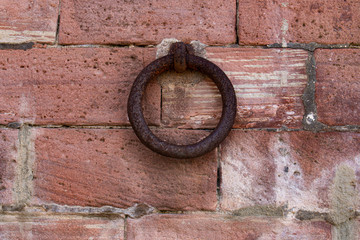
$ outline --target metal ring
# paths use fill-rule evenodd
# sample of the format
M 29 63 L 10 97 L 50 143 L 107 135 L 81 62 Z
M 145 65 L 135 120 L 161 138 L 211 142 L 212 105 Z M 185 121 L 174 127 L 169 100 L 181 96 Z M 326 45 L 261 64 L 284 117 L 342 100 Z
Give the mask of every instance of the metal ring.
M 147 83 L 152 79 L 164 72 L 174 68 L 174 54 L 169 54 L 152 62 L 141 71 L 137 77 L 132 87 L 128 101 L 128 112 L 129 120 L 135 133 L 142 143 L 152 150 L 162 155 L 175 158 L 192 158 L 197 157 L 209 152 L 219 145 L 227 136 L 233 125 L 236 114 L 236 97 L 234 89 L 230 81 L 224 72 L 217 66 L 211 62 L 203 58 L 190 54 L 186 54 L 186 64 L 187 68 L 198 71 L 206 75 L 213 80 L 221 93 L 223 105 L 222 113 L 220 121 L 211 134 L 202 140 L 194 144 L 186 145 L 178 145 L 169 143 L 162 140 L 153 134 L 147 125 L 143 115 L 141 102 Z

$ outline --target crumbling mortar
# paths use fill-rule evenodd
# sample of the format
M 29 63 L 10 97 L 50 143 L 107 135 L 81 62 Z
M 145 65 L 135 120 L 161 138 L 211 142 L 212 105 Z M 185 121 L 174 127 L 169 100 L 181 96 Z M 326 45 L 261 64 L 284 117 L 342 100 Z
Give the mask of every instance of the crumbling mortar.
M 329 132 L 330 131 L 347 132 L 360 132 L 360 126 L 350 125 L 346 125 L 344 126 L 334 126 L 328 127 Z
M 146 204 L 136 204 L 133 206 L 126 209 L 118 208 L 110 206 L 94 207 L 71 206 L 63 205 L 52 204 L 48 205 L 35 205 L 30 207 L 24 206 L 20 209 L 17 209 L 13 206 L 0 206 L 0 215 L 19 215 L 28 216 L 51 215 L 71 215 L 91 217 L 99 217 L 111 219 L 124 218 L 125 220 L 129 218 L 134 219 L 140 218 L 144 216 L 155 214 L 165 215 L 197 214 L 220 215 L 228 218 L 239 217 L 265 217 L 286 218 L 290 210 L 286 205 L 282 206 L 275 206 L 271 205 L 261 206 L 253 206 L 239 209 L 232 211 L 189 211 L 159 210 Z M 360 216 L 360 212 L 357 211 L 344 222 L 336 222 L 332 217 L 330 212 L 322 212 L 303 210 L 298 210 L 295 214 L 295 218 L 301 221 L 309 221 L 318 220 L 325 221 L 334 226 L 340 226 L 343 224 L 353 220 Z
M 132 218 L 140 218 L 140 217 L 158 212 L 156 208 L 143 203 L 139 203 L 125 209 L 110 206 L 94 207 L 73 206 L 53 204 L 45 205 L 34 205 L 30 207 L 22 205 L 21 208 L 16 208 L 16 206 L 1 206 L 0 210 L 0 214 L 17 214 L 22 213 L 31 215 L 32 214 L 60 214 L 71 215 L 92 216 L 96 217 L 98 216 L 110 218 L 117 217 L 121 216 L 122 217 L 126 216 Z
M 356 175 L 355 171 L 352 166 L 349 166 L 345 164 L 340 164 L 337 168 L 333 183 L 330 189 L 331 209 L 329 213 L 331 220 L 335 223 L 334 232 L 334 239 L 339 240 L 355 240 L 356 230 L 355 224 L 355 220 L 357 213 L 356 208 L 358 207 L 359 195 L 356 189 Z
M 300 210 L 296 213 L 295 218 L 303 221 L 319 220 L 323 220 L 333 225 L 333 240 L 356 240 L 356 229 L 354 226 L 355 219 L 359 216 L 359 211 L 355 210 L 359 197 L 354 186 L 356 180 L 355 171 L 349 166 L 344 164 L 339 166 L 338 166 L 331 190 L 329 195 L 331 200 L 330 209 L 326 212 L 323 213 L 303 210 Z
M 15 176 L 13 192 L 14 204 L 13 208 L 19 210 L 23 209 L 31 198 L 33 193 L 33 168 L 35 157 L 34 145 L 31 134 L 31 128 L 27 124 L 23 124 L 20 128 L 18 136 L 18 154 L 17 158 Z
M 349 220 L 345 222 L 340 224 L 339 224 L 333 228 L 333 240 L 357 240 L 356 232 L 354 231 L 355 227 L 355 223 L 353 220 Z
M 286 217 L 289 211 L 288 207 L 286 205 L 282 206 L 264 205 L 260 205 L 258 206 L 253 206 L 239 209 L 231 212 L 231 215 L 244 217 L 251 216 L 257 216 L 276 217 Z
M 126 209 L 118 208 L 110 206 L 94 207 L 66 206 L 68 205 L 58 205 L 54 204 L 50 205 L 43 205 L 42 207 L 46 212 L 63 213 L 87 214 L 98 214 L 123 215 L 127 216 L 131 218 L 137 218 L 157 212 L 157 210 L 153 207 L 143 203 L 140 203 Z
M 342 231 L 338 231 L 340 229 L 345 227 L 343 226 L 347 226 L 347 234 L 348 236 L 351 229 L 348 228 L 349 223 L 351 225 L 355 219 L 359 216 L 358 213 L 355 213 L 351 216 L 345 221 L 339 223 L 335 221 L 331 213 L 327 212 L 317 212 L 304 210 L 300 210 L 296 213 L 295 218 L 301 221 L 305 221 L 320 220 L 325 221 L 335 227 L 336 230 L 337 228 L 338 235 L 342 236 L 342 237 L 338 237 L 334 239 L 345 239 L 347 238 L 342 238 L 343 236 L 345 234 L 340 232 Z

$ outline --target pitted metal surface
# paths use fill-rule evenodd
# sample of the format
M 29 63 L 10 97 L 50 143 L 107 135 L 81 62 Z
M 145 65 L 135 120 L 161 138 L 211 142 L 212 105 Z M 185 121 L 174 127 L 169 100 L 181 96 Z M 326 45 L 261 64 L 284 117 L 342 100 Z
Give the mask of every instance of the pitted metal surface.
M 230 81 L 224 72 L 217 66 L 211 62 L 203 58 L 194 55 L 194 52 L 191 46 L 180 42 L 172 44 L 169 55 L 160 58 L 152 62 L 141 71 L 133 84 L 128 101 L 128 113 L 129 119 L 135 133 L 142 143 L 152 150 L 162 155 L 175 158 L 191 158 L 198 157 L 207 153 L 215 148 L 225 139 L 232 127 L 236 116 L 236 97 L 234 89 Z M 222 97 L 223 106 L 221 119 L 215 129 L 204 139 L 194 144 L 186 145 L 178 145 L 165 142 L 154 135 L 147 125 L 143 115 L 141 102 L 148 82 L 157 76 L 166 71 L 174 69 L 178 72 L 184 72 L 187 68 L 198 71 L 206 75 L 213 80 L 220 92 Z

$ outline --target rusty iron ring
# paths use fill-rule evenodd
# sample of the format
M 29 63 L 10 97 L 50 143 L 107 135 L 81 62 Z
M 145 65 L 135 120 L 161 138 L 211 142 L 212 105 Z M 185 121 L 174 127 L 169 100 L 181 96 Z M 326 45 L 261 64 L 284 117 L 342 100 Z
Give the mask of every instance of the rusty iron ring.
M 224 72 L 217 66 L 213 63 L 201 57 L 193 55 L 193 51 L 187 44 L 184 52 L 184 43 L 177 43 L 172 49 L 169 54 L 154 61 L 144 68 L 137 77 L 132 87 L 128 101 L 128 113 L 129 119 L 135 133 L 142 143 L 152 150 L 162 155 L 175 158 L 192 158 L 197 157 L 209 152 L 219 145 L 227 136 L 233 125 L 236 114 L 236 97 L 234 89 L 230 81 Z M 141 102 L 148 82 L 152 79 L 164 72 L 176 68 L 177 71 L 182 72 L 187 68 L 198 71 L 206 75 L 213 80 L 221 93 L 223 106 L 221 118 L 218 124 L 211 134 L 202 140 L 194 144 L 186 145 L 178 145 L 165 142 L 153 134 L 147 125 L 143 115 Z M 177 46 L 180 50 L 176 50 Z

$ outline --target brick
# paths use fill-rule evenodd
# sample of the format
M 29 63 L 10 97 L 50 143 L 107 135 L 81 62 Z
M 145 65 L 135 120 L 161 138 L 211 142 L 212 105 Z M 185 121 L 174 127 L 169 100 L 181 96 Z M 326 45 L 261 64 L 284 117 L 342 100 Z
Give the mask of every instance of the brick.
M 16 171 L 17 150 L 18 144 L 17 138 L 18 136 L 18 130 L 1 129 L 0 132 L 0 205 L 9 205 L 13 203 L 13 197 L 14 199 L 13 192 L 14 182 Z
M 0 8 L 0 43 L 8 43 L 12 44 L 30 42 L 51 43 L 55 43 L 57 25 L 59 0 L 47 0 L 31 1 L 25 0 L 17 1 L 15 5 L 13 0 L 2 0 Z
M 148 58 L 155 59 L 155 53 L 154 49 L 128 48 L 50 48 L 46 49 L 35 49 L 24 51 L 5 50 L 0 52 L 0 82 L 0 123 L 5 124 L 12 122 L 27 122 L 32 124 L 79 125 L 129 125 L 127 114 L 127 99 L 133 82 L 138 74 L 149 60 Z M 160 119 L 160 85 L 153 81 L 149 86 L 144 100 L 146 108 L 144 113 L 150 124 L 158 124 Z
M 102 217 L 85 217 L 73 215 L 39 215 L 11 214 L 0 216 L 0 238 L 9 240 L 22 239 L 40 239 L 44 240 L 57 239 L 116 239 L 120 240 L 124 239 L 124 220 L 120 218 L 118 219 L 112 220 Z
M 303 132 L 284 132 L 280 133 L 261 131 L 237 131 L 231 133 L 221 146 L 221 208 L 225 210 L 232 210 L 259 205 L 263 206 L 272 205 L 282 206 L 286 204 L 289 209 L 294 208 L 313 211 L 324 210 L 335 207 L 339 199 L 346 199 L 353 210 L 360 207 L 358 200 L 352 198 L 356 195 L 350 191 L 360 191 L 360 133 L 325 132 L 321 133 Z M 345 194 L 348 186 L 349 193 L 346 198 L 337 198 L 338 190 L 342 188 Z M 343 180 L 342 187 L 337 186 L 339 177 Z
M 145 0 L 147 1 L 120 1 L 108 0 L 99 2 L 94 0 L 88 1 L 81 1 L 65 0 L 61 2 L 61 20 L 59 38 L 60 44 L 82 44 L 86 43 L 97 44 L 135 44 L 139 45 L 156 44 L 160 43 L 164 38 L 176 38 L 188 42 L 194 40 L 198 40 L 204 43 L 212 45 L 220 45 L 224 44 L 235 43 L 236 39 L 235 27 L 236 15 L 236 1 L 215 0 L 210 2 L 199 2 L 189 1 L 183 2 L 172 0 L 164 2 L 159 0 L 155 1 Z
M 162 215 L 146 216 L 140 219 L 129 219 L 127 229 L 127 240 L 144 239 L 200 239 L 219 240 L 223 239 L 229 240 L 234 239 L 290 239 L 295 240 L 305 239 L 310 240 L 331 239 L 331 225 L 320 221 L 308 222 L 292 221 L 288 221 L 272 218 L 252 218 L 250 217 L 242 218 L 205 214 L 201 214 L 175 215 L 166 214 Z
M 37 137 L 35 144 L 36 152 L 36 166 L 34 186 L 35 197 L 32 202 L 37 205 L 51 202 L 59 204 L 87 206 L 101 206 L 108 205 L 122 208 L 126 208 L 138 203 L 144 203 L 165 210 L 214 210 L 216 206 L 217 170 L 216 150 L 196 159 L 181 160 L 164 157 L 153 152 L 140 143 L 131 129 L 37 129 L 34 133 Z M 160 136 L 166 140 L 180 144 L 191 143 L 206 135 L 206 131 L 175 131 L 168 130 L 160 132 Z
M 359 81 L 360 61 L 360 49 L 338 49 L 328 50 L 323 49 L 315 51 L 316 67 L 316 98 L 318 117 L 319 121 L 328 125 L 360 125 L 360 105 L 358 104 L 360 101 L 360 85 Z
M 221 48 L 207 48 L 206 57 L 220 67 L 227 75 L 234 86 L 237 97 L 237 113 L 234 128 L 246 128 L 269 127 L 273 128 L 285 126 L 291 128 L 300 128 L 304 112 L 301 97 L 307 82 L 306 68 L 307 52 L 300 50 L 277 49 Z M 221 97 L 214 83 L 205 77 L 190 75 L 183 81 L 176 80 L 170 81 L 162 80 L 162 123 L 166 126 L 185 128 L 195 128 L 214 127 L 218 123 L 221 113 Z
M 306 43 L 315 42 L 325 44 L 360 43 L 359 39 L 360 31 L 360 2 L 356 0 L 345 1 L 339 0 L 332 1 L 320 0 L 307 0 L 293 1 L 287 0 L 283 1 L 261 0 L 259 1 L 239 0 L 238 35 L 240 44 L 251 45 L 257 44 L 262 45 L 277 43 L 282 43 L 284 47 L 290 42 L 295 42 Z

